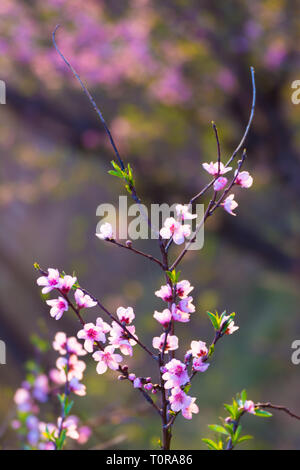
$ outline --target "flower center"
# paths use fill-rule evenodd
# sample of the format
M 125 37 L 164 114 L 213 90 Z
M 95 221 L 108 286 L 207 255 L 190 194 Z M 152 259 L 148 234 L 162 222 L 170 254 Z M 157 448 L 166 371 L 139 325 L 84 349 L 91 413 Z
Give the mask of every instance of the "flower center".
M 88 337 L 91 339 L 95 339 L 97 336 L 97 332 L 93 329 L 92 328 L 88 330 L 87 333 Z

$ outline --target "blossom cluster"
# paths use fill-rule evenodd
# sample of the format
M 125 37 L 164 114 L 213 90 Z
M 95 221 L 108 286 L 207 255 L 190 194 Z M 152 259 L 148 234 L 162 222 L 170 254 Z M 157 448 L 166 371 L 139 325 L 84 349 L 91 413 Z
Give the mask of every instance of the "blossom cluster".
M 112 321 L 111 325 L 107 323 L 99 316 L 94 323 L 83 323 L 83 328 L 76 333 L 78 338 L 84 340 L 84 349 L 89 353 L 93 353 L 94 360 L 98 362 L 96 370 L 98 374 L 103 374 L 109 368 L 113 370 L 119 369 L 119 364 L 123 359 L 120 354 L 115 353 L 115 349 L 119 349 L 122 354 L 132 356 L 133 352 L 133 346 L 137 343 L 133 338 L 137 338 L 135 331 L 135 326 L 131 324 L 135 317 L 134 310 L 130 307 L 119 307 L 116 312 L 118 321 Z M 57 269 L 49 268 L 48 275 L 43 275 L 37 279 L 37 285 L 43 286 L 42 293 L 48 293 L 55 288 L 65 296 L 52 300 L 46 300 L 47 304 L 51 306 L 50 315 L 56 319 L 60 319 L 64 311 L 68 310 L 70 302 L 67 295 L 77 281 L 76 277 L 72 277 L 68 275 L 62 277 Z M 97 301 L 93 300 L 89 295 L 84 293 L 81 289 L 77 288 L 74 294 L 77 309 L 93 307 L 97 305 Z M 61 369 L 65 366 L 64 362 L 61 358 L 57 367 Z M 107 340 L 108 334 L 108 345 L 103 347 Z M 78 370 L 79 365 L 74 363 L 73 367 L 77 367 Z M 75 375 L 70 378 L 81 379 Z M 96 346 L 97 351 L 93 352 Z
M 17 430 L 26 448 L 45 450 L 55 450 L 55 441 L 58 437 L 61 430 L 65 430 L 66 436 L 76 440 L 78 444 L 83 444 L 87 442 L 91 434 L 91 429 L 87 426 L 81 426 L 78 416 L 72 415 L 68 416 L 64 419 L 59 417 L 56 424 L 52 423 L 47 423 L 40 419 L 40 405 L 49 401 L 52 395 L 58 395 L 61 389 L 67 391 L 68 395 L 74 394 L 83 397 L 86 393 L 86 387 L 81 382 L 86 364 L 77 357 L 86 355 L 86 351 L 82 347 L 75 337 L 67 337 L 65 333 L 59 331 L 55 337 L 52 345 L 54 350 L 59 352 L 60 356 L 56 362 L 56 368 L 50 370 L 48 374 L 35 372 L 29 375 L 16 392 L 14 398 L 17 410 L 17 415 L 11 424 L 14 429 Z
M 190 237 L 191 233 L 191 225 L 184 221 L 196 219 L 198 215 L 190 213 L 190 205 L 176 204 L 175 209 L 176 213 L 176 217 L 167 217 L 164 222 L 164 226 L 160 229 L 159 233 L 162 239 L 167 240 L 171 240 L 177 245 L 183 244 L 186 238 Z M 228 179 L 224 175 L 232 171 L 232 167 L 227 166 L 218 161 L 218 162 L 203 163 L 202 165 L 205 170 L 214 177 L 213 184 L 214 191 L 217 192 L 224 190 L 224 195 L 232 188 L 230 187 L 235 185 L 244 188 L 250 188 L 253 183 L 253 177 L 246 171 L 235 170 L 232 182 L 230 185 Z M 235 195 L 232 193 L 225 197 L 219 202 L 226 212 L 236 217 L 236 215 L 233 211 L 238 207 L 238 203 L 234 199 Z M 100 226 L 100 230 L 96 235 L 99 239 L 106 240 L 114 240 L 115 236 L 114 235 L 112 225 L 107 222 Z

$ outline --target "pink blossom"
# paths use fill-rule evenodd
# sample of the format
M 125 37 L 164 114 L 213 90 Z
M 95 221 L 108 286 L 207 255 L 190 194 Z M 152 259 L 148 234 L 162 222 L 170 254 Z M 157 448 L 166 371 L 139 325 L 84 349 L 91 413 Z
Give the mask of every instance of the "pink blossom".
M 215 162 L 217 163 L 210 162 L 210 164 L 206 163 L 203 163 L 202 165 L 205 170 L 210 174 L 214 176 L 221 175 L 222 175 L 232 170 L 232 168 L 230 167 L 225 167 L 223 163 Z
M 176 321 L 180 322 L 185 323 L 190 321 L 190 314 L 179 309 L 181 308 L 178 307 L 174 304 L 172 304 L 172 318 Z
M 189 212 L 189 206 L 187 205 L 176 204 L 176 210 L 177 216 L 179 221 L 188 220 L 189 220 L 193 219 L 197 217 L 197 214 L 193 214 Z
M 123 307 L 119 307 L 117 310 L 117 315 L 120 321 L 121 322 L 126 324 L 127 325 L 131 324 L 135 317 L 135 315 L 133 309 L 130 307 L 125 308 Z
M 39 425 L 39 421 L 37 417 L 33 415 L 26 417 L 26 425 L 29 432 L 27 435 L 27 440 L 29 444 L 29 445 L 34 446 L 38 443 L 40 436 Z
M 253 179 L 251 175 L 250 175 L 248 171 L 243 171 L 237 174 L 237 172 L 236 170 L 237 177 L 236 175 L 235 184 L 239 185 L 243 188 L 249 188 L 251 187 L 253 183 Z
M 174 335 L 169 335 L 168 334 L 164 352 L 165 354 L 169 351 L 170 351 L 178 349 L 178 337 Z M 154 348 L 160 350 L 161 352 L 163 348 L 165 343 L 165 339 L 166 333 L 162 333 L 160 337 L 154 337 L 152 343 Z
M 89 295 L 85 294 L 84 293 L 82 290 L 78 289 L 75 292 L 74 296 L 76 301 L 77 307 L 80 309 L 84 308 L 88 308 L 93 307 L 97 305 L 97 302 L 92 299 Z
M 165 365 L 166 372 L 162 375 L 162 379 L 166 381 L 165 388 L 168 389 L 186 384 L 190 380 L 187 372 L 186 365 L 177 359 L 173 359 Z
M 14 396 L 14 402 L 15 402 L 17 406 L 19 411 L 25 412 L 29 412 L 30 411 L 32 407 L 32 403 L 31 396 L 29 392 L 29 391 L 24 388 L 18 388 Z
M 187 313 L 191 313 L 195 312 L 195 306 L 191 303 L 193 302 L 193 298 L 191 296 L 181 300 L 180 301 L 178 305 L 178 308 L 182 311 Z
M 79 437 L 78 429 L 77 428 L 78 422 L 78 418 L 75 416 L 69 416 L 64 420 L 62 425 L 62 429 L 66 430 L 66 436 L 70 437 L 72 439 L 77 440 Z M 61 426 L 62 419 L 63 418 L 59 417 L 57 422 L 58 426 L 58 430 Z
M 63 355 L 67 353 L 67 335 L 63 332 L 57 332 L 55 336 L 54 340 L 52 344 L 54 350 L 58 351 L 59 353 Z
M 171 302 L 173 298 L 173 294 L 171 286 L 169 284 L 161 286 L 160 290 L 156 291 L 155 294 L 156 296 L 160 298 L 166 302 Z
M 26 419 L 26 424 L 27 428 L 31 430 L 35 429 L 39 427 L 39 421 L 37 417 L 33 415 L 29 415 Z
M 225 210 L 226 211 L 230 214 L 234 216 L 236 216 L 236 214 L 232 212 L 237 206 L 238 208 L 238 204 L 234 199 L 234 194 L 232 194 L 228 196 L 222 204 Z
M 89 439 L 92 433 L 92 431 L 90 427 L 86 426 L 81 426 L 78 430 L 79 436 L 77 440 L 78 443 L 82 445 L 86 443 Z
M 193 363 L 193 369 L 199 372 L 205 372 L 208 368 L 210 364 L 205 361 L 204 363 L 202 358 L 194 358 Z
M 22 425 L 20 421 L 16 419 L 15 419 L 11 421 L 11 425 L 12 429 L 16 430 L 20 429 Z
M 133 382 L 133 387 L 136 388 L 141 388 L 142 386 L 142 382 L 140 378 L 136 378 Z
M 37 429 L 33 429 L 28 432 L 27 437 L 28 444 L 31 446 L 36 446 L 39 440 L 40 436 L 39 430 Z
M 58 297 L 58 299 L 47 300 L 46 302 L 50 307 L 51 305 L 50 313 L 51 317 L 56 318 L 54 319 L 58 320 L 62 317 L 64 312 L 68 310 L 68 302 L 62 297 Z
M 65 371 L 67 367 L 68 373 L 68 379 L 69 381 L 74 377 L 80 380 L 83 378 L 83 373 L 86 368 L 86 366 L 85 362 L 78 360 L 77 356 L 75 355 L 71 355 L 68 359 L 65 357 L 61 357 L 57 359 L 56 364 L 57 368 L 61 371 L 62 375 L 62 377 L 65 377 Z
M 240 328 L 234 324 L 234 321 L 231 321 L 227 328 L 225 332 L 225 334 L 230 335 L 232 334 Z
M 166 219 L 164 223 L 164 227 L 160 230 L 160 234 L 163 239 L 168 239 L 172 238 L 175 244 L 179 245 L 185 242 L 185 237 L 186 237 L 190 236 L 191 230 L 191 229 L 189 225 L 183 225 L 175 220 L 174 218 L 170 217 Z
M 169 401 L 171 405 L 171 409 L 175 412 L 178 412 L 188 407 L 191 403 L 191 397 L 185 394 L 183 390 L 182 391 L 180 387 L 174 387 L 171 392 L 171 396 L 169 397 Z
M 75 337 L 70 337 L 68 338 L 64 332 L 58 332 L 55 336 L 54 340 L 52 344 L 53 345 L 53 349 L 59 352 L 59 354 L 64 355 L 67 353 L 71 354 L 75 354 L 79 356 L 82 356 L 87 354 L 87 352 L 83 349 L 81 344 L 79 343 Z
M 254 402 L 250 400 L 246 400 L 244 404 L 244 410 L 249 413 L 254 414 L 255 414 L 255 406 Z
M 52 382 L 58 385 L 61 385 L 65 383 L 66 382 L 66 378 L 61 372 L 61 371 L 55 368 L 50 370 L 48 375 Z
M 40 442 L 38 445 L 38 449 L 41 450 L 47 451 L 54 450 L 55 450 L 55 444 L 53 442 L 49 441 L 47 442 Z
M 99 316 L 96 320 L 96 326 L 100 328 L 103 333 L 106 334 L 110 332 L 111 328 L 109 324 L 103 321 L 104 320 L 100 317 Z
M 216 179 L 213 185 L 215 191 L 219 191 L 223 189 L 224 189 L 227 184 L 228 180 L 226 177 L 222 177 L 222 176 Z
M 93 352 L 94 344 L 95 342 L 100 341 L 104 343 L 105 343 L 106 339 L 105 335 L 100 327 L 97 326 L 92 323 L 88 323 L 84 325 L 84 328 L 77 333 L 77 337 L 80 339 L 84 339 L 85 340 L 84 344 L 84 348 L 89 352 Z
M 198 358 L 206 356 L 208 353 L 208 349 L 205 342 L 201 341 L 195 341 L 195 340 L 191 342 L 191 348 L 189 352 L 194 356 L 192 357 Z
M 122 356 L 118 354 L 114 354 L 114 350 L 115 350 L 114 346 L 106 346 L 104 350 L 102 351 L 97 351 L 93 354 L 93 358 L 97 361 L 98 361 L 97 367 L 96 369 L 98 374 L 102 374 L 106 372 L 108 367 L 113 370 L 117 370 L 119 368 L 119 364 L 118 363 L 122 362 Z
M 194 288 L 194 287 L 190 285 L 190 282 L 186 280 L 182 280 L 176 284 L 176 295 L 180 298 L 182 299 L 188 296 L 188 295 Z
M 232 334 L 239 329 L 239 327 L 235 325 L 233 320 L 230 320 L 229 324 L 227 326 L 227 330 L 226 328 L 225 334 L 229 335 Z M 221 328 L 223 327 L 230 317 L 229 314 L 228 316 L 224 316 L 221 324 Z
M 48 269 L 48 276 L 42 276 L 37 279 L 37 284 L 40 286 L 44 286 L 42 290 L 42 294 L 46 294 L 50 292 L 55 288 L 59 288 L 61 280 L 59 272 L 57 269 L 49 268 Z
M 67 294 L 68 294 L 71 289 L 76 282 L 77 280 L 77 278 L 69 275 L 65 275 L 64 278 L 60 278 L 59 287 L 62 293 Z
M 192 420 L 192 414 L 197 414 L 199 411 L 199 409 L 197 405 L 195 404 L 196 398 L 192 397 L 191 400 L 190 404 L 185 408 L 182 409 L 182 413 L 183 417 L 190 420 L 191 418 Z
M 43 438 L 46 438 L 45 434 L 47 431 L 51 434 L 53 434 L 56 438 L 58 435 L 58 428 L 52 423 L 47 423 L 39 421 L 39 427 L 40 433 L 41 433 Z M 59 418 L 60 420 L 62 419 L 60 418 Z
M 109 223 L 105 223 L 100 226 L 100 233 L 96 233 L 96 235 L 99 239 L 106 240 L 110 240 L 114 238 L 112 225 Z
M 49 385 L 48 378 L 45 374 L 41 374 L 36 377 L 33 387 L 32 394 L 35 399 L 43 403 L 47 401 L 48 397 L 49 389 Z
M 70 391 L 79 396 L 85 396 L 86 394 L 86 386 L 83 384 L 79 382 L 78 378 L 74 377 L 70 380 L 69 385 L 69 387 Z
M 147 383 L 144 385 L 144 389 L 148 391 L 151 391 L 153 387 L 153 384 L 151 383 Z
M 133 351 L 132 348 L 136 343 L 136 341 L 129 337 L 126 331 L 117 323 L 113 320 L 109 339 L 111 346 L 112 344 L 115 348 L 119 348 L 122 354 L 132 356 Z M 126 328 L 131 334 L 136 336 L 135 333 L 135 326 L 131 325 L 126 327 Z
M 172 318 L 172 315 L 169 309 L 165 309 L 161 312 L 155 311 L 155 312 L 153 316 L 156 320 L 166 328 L 170 322 Z

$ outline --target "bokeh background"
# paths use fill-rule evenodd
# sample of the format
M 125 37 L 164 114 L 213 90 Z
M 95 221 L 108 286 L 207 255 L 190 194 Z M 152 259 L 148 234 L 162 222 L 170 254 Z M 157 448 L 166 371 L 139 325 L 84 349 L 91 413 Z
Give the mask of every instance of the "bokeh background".
M 291 363 L 291 342 L 300 337 L 299 304 L 300 251 L 299 247 L 300 107 L 291 103 L 291 83 L 300 77 L 299 46 L 300 39 L 299 2 L 291 0 L 245 0 L 220 2 L 216 0 L 109 0 L 43 0 L 0 0 L 0 73 L 7 86 L 7 104 L 0 107 L 0 213 L 0 338 L 7 343 L 7 366 L 0 366 L 0 436 L 2 448 L 13 448 L 19 445 L 7 423 L 13 412 L 13 393 L 24 377 L 24 363 L 35 356 L 31 338 L 33 333 L 50 340 L 62 328 L 73 334 L 77 331 L 77 322 L 69 313 L 58 323 L 52 320 L 35 284 L 34 262 L 70 272 L 75 270 L 81 283 L 98 296 L 112 310 L 121 305 L 135 307 L 137 332 L 148 344 L 159 328 L 151 315 L 163 305 L 153 292 L 163 283 L 161 273 L 147 261 L 99 241 L 94 235 L 97 222 L 96 207 L 103 202 L 116 204 L 122 191 L 119 181 L 107 174 L 113 155 L 102 127 L 85 96 L 52 47 L 51 34 L 57 22 L 63 25 L 57 35 L 58 44 L 88 85 L 108 121 L 124 159 L 131 162 L 136 176 L 138 191 L 145 203 L 185 202 L 209 180 L 200 163 L 216 159 L 216 145 L 210 122 L 214 120 L 219 128 L 224 162 L 239 141 L 248 118 L 251 100 L 250 64 L 256 68 L 257 105 L 254 123 L 247 141 L 248 157 L 246 167 L 254 176 L 254 188 L 238 191 L 238 218 L 221 211 L 206 224 L 204 250 L 189 253 L 182 266 L 185 278 L 192 280 L 197 311 L 188 327 L 182 326 L 182 343 L 197 337 L 210 342 L 212 331 L 205 313 L 206 309 L 236 311 L 240 331 L 220 343 L 208 372 L 196 378 L 193 389 L 201 411 L 190 423 L 178 418 L 174 436 L 174 448 L 203 449 L 202 437 L 213 436 L 206 426 L 224 414 L 222 405 L 243 388 L 247 388 L 250 399 L 287 405 L 300 415 L 300 367 Z M 126 382 L 115 383 L 114 373 L 98 377 L 92 360 L 85 379 L 89 396 L 77 400 L 75 411 L 95 428 L 95 435 L 86 447 L 132 449 L 158 447 L 159 421 Z M 300 449 L 300 424 L 284 415 L 277 414 L 269 421 L 249 416 L 244 419 L 246 433 L 255 434 L 255 440 L 243 444 L 243 448 Z M 137 247 L 158 255 L 157 242 L 137 241 Z M 144 370 L 146 357 L 136 348 L 134 363 L 137 372 Z M 48 352 L 43 360 L 46 368 L 51 366 L 57 355 Z M 91 321 L 96 313 L 92 309 L 84 315 Z

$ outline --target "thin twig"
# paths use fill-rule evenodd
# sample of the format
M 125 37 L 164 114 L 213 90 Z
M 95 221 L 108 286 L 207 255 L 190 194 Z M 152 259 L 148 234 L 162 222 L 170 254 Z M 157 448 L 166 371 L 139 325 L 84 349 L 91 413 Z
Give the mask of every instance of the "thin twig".
M 238 145 L 235 149 L 225 165 L 225 167 L 228 167 L 244 144 L 245 141 L 250 129 L 254 116 L 256 101 L 256 94 L 255 75 L 255 71 L 253 67 L 250 68 L 251 73 L 252 91 L 252 102 L 251 106 L 249 119 L 244 133 Z M 214 178 L 197 194 L 191 198 L 188 205 L 192 205 L 197 199 L 204 195 L 209 188 L 214 184 L 215 178 Z
M 71 71 L 74 76 L 80 84 L 86 96 L 87 96 L 95 111 L 101 121 L 108 136 L 113 149 L 123 171 L 125 170 L 125 165 L 120 155 L 115 142 L 113 138 L 109 128 L 104 118 L 102 113 L 96 103 L 94 99 L 77 72 L 58 47 L 56 41 L 56 33 L 60 25 L 57 25 L 54 30 L 52 34 L 52 38 L 53 44 L 57 52 L 68 67 Z M 131 195 L 133 199 L 139 206 L 141 213 L 147 222 L 149 227 L 151 231 L 155 232 L 152 227 L 151 222 L 149 218 L 145 212 L 142 204 L 137 194 L 136 188 L 131 183 L 130 187 Z
M 300 416 L 290 411 L 287 407 L 279 405 L 275 405 L 269 402 L 264 403 L 260 403 L 260 402 L 255 404 L 255 407 L 272 409 L 285 412 L 287 414 L 291 417 L 296 418 L 294 419 L 300 420 Z
M 116 156 L 123 171 L 125 167 L 111 133 L 101 112 L 89 91 L 82 81 L 79 75 L 68 60 L 65 57 L 58 47 L 56 43 L 55 35 L 60 25 L 58 24 L 55 28 L 52 34 L 53 45 L 60 56 L 65 63 L 69 68 L 73 74 L 80 84 L 84 92 L 88 98 L 93 107 L 101 121 L 108 136 Z
M 110 312 L 106 309 L 106 308 L 99 300 L 99 299 L 85 289 L 81 287 L 80 288 L 85 294 L 90 296 L 98 305 L 101 309 L 103 311 L 107 314 L 112 321 L 114 321 L 123 329 L 127 336 L 134 340 L 143 350 L 154 359 L 157 360 L 157 356 L 150 351 L 136 336 L 132 334 L 124 324 L 116 317 Z
M 116 241 L 115 239 L 105 239 L 105 241 L 109 242 L 115 245 L 128 250 L 146 258 L 156 263 L 161 267 L 163 267 L 163 266 L 162 262 L 153 256 L 149 254 L 143 252 L 132 247 L 132 245 L 128 246 Z

